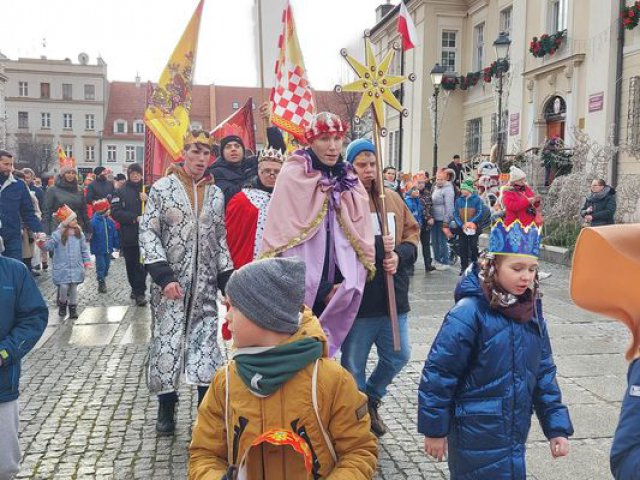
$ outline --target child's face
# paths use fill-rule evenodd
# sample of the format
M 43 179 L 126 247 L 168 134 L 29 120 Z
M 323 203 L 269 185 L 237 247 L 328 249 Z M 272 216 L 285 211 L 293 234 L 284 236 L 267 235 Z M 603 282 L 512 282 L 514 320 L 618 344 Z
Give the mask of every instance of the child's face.
M 67 225 L 72 228 L 76 228 L 78 226 L 78 222 L 77 219 L 74 219 Z
M 524 294 L 527 289 L 533 284 L 538 268 L 538 260 L 533 258 L 510 256 L 499 256 L 497 260 L 496 269 L 496 279 L 499 285 L 507 292 L 517 296 Z
M 228 307 L 228 311 L 225 318 L 228 322 L 228 328 L 232 335 L 234 347 L 239 348 L 249 347 L 258 345 L 260 340 L 263 336 L 263 329 L 262 329 L 252 322 L 238 309 L 233 307 L 233 305 L 227 296 Z

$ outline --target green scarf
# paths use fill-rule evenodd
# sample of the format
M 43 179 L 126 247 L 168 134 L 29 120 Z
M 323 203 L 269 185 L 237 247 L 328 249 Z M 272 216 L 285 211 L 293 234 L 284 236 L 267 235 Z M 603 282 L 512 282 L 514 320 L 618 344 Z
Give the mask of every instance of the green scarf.
M 271 395 L 299 371 L 322 356 L 323 349 L 322 342 L 314 338 L 306 338 L 298 341 L 278 346 L 253 354 L 239 352 L 234 357 L 238 374 L 246 386 L 256 395 L 264 397 Z

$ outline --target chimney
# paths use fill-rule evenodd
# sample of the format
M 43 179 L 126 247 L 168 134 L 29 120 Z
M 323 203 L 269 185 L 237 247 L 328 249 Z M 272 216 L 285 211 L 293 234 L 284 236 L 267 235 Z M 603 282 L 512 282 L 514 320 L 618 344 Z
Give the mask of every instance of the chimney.
M 136 88 L 140 88 L 141 84 L 141 78 L 138 73 L 137 75 L 136 73 L 135 82 Z
M 389 12 L 395 8 L 395 6 L 391 4 L 390 4 L 388 0 L 387 2 L 388 3 L 379 5 L 376 9 L 376 23 L 379 23 Z

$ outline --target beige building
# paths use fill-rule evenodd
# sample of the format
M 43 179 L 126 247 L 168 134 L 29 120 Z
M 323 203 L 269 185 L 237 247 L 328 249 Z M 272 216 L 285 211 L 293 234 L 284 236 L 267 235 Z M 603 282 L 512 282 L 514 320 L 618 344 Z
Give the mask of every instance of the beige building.
M 34 141 L 52 146 L 53 154 L 56 147 L 59 143 L 68 155 L 74 157 L 81 173 L 91 170 L 100 164 L 100 139 L 102 135 L 107 93 L 107 65 L 100 57 L 92 65 L 87 54 L 79 54 L 78 63 L 73 63 L 70 59 L 58 60 L 21 58 L 17 60 L 4 60 L 7 83 L 6 99 L 7 119 L 7 136 L 10 147 L 20 156 L 21 144 Z M 57 171 L 57 163 L 53 169 Z
M 574 128 L 581 129 L 599 144 L 604 145 L 617 124 L 619 131 L 619 144 L 623 147 L 617 162 L 613 162 L 610 175 L 617 175 L 640 174 L 640 31 L 640 27 L 625 33 L 619 73 L 618 62 L 619 1 L 614 0 L 425 0 L 405 0 L 420 37 L 420 45 L 405 54 L 405 73 L 416 72 L 418 79 L 405 87 L 404 102 L 411 115 L 403 121 L 402 152 L 402 170 L 410 171 L 433 168 L 433 87 L 429 73 L 437 61 L 457 77 L 482 70 L 497 59 L 493 43 L 501 31 L 508 32 L 511 40 L 509 73 L 504 78 L 502 130 L 506 154 L 542 145 L 546 139 L 559 135 L 570 148 L 574 139 L 571 133 Z M 484 83 L 482 72 L 477 84 L 466 89 L 440 90 L 438 106 L 439 110 L 438 167 L 448 164 L 456 152 L 468 159 L 480 154 L 488 154 L 497 137 L 497 81 Z M 393 42 L 399 41 L 396 26 L 398 6 L 382 5 L 379 9 L 379 21 L 372 29 L 371 37 L 379 55 L 387 50 Z M 399 166 L 399 115 L 388 111 L 387 124 L 390 133 L 385 142 L 385 159 Z M 554 54 L 536 58 L 529 51 L 532 38 L 564 31 L 564 37 Z M 616 78 L 619 78 L 620 96 L 616 97 Z M 398 61 L 394 71 L 401 70 Z
M 0 53 L 0 148 L 4 149 L 7 147 L 6 128 L 6 104 L 5 100 L 6 92 L 6 86 L 7 78 L 4 71 L 4 66 L 2 61 L 4 57 Z

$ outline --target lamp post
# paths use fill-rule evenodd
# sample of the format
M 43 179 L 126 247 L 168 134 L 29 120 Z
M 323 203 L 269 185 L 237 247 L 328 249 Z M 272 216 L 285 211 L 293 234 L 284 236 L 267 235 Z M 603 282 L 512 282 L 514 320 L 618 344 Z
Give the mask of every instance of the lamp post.
M 502 170 L 503 166 L 503 144 L 504 142 L 502 132 L 502 105 L 503 83 L 504 63 L 508 58 L 511 41 L 507 32 L 501 32 L 493 44 L 496 52 L 496 57 L 498 84 L 498 104 L 497 127 L 497 162 L 500 169 Z
M 431 80 L 434 87 L 433 100 L 434 98 L 434 130 L 433 137 L 434 135 L 433 156 L 433 178 L 435 178 L 438 167 L 438 125 L 438 96 L 443 77 L 447 69 L 436 62 L 430 73 Z

